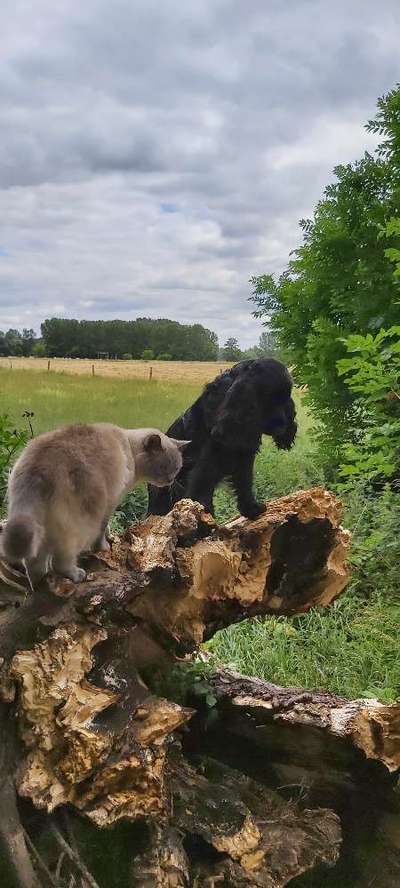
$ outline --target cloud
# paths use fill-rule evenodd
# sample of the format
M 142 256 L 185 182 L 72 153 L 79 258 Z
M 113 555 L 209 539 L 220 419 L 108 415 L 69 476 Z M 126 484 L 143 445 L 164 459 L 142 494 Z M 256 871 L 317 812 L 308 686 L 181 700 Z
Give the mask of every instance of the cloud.
M 393 86 L 397 76 L 397 38 L 400 16 L 397 0 L 383 0 L 379 8 L 359 0 L 322 7 L 318 0 L 300 0 L 295 4 L 255 0 L 245 8 L 238 0 L 210 0 L 186 6 L 176 0 L 116 0 L 113 4 L 100 0 L 36 1 L 34 8 L 25 0 L 5 0 L 2 12 L 2 54 L 0 70 L 0 325 L 35 325 L 53 313 L 79 317 L 169 316 L 184 322 L 200 322 L 217 331 L 221 340 L 235 334 L 245 346 L 256 342 L 261 328 L 248 312 L 249 277 L 255 273 L 280 271 L 299 240 L 298 219 L 310 213 L 337 163 L 354 159 L 375 144 L 362 125 L 374 112 L 376 97 Z

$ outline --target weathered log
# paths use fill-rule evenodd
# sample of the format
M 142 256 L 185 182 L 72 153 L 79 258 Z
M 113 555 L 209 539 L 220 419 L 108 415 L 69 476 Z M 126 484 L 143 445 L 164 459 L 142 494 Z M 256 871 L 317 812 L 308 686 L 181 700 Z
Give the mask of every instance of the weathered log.
M 160 812 L 163 807 L 162 782 L 166 744 L 170 734 L 191 715 L 174 704 L 152 698 L 141 680 L 141 670 L 167 652 L 189 651 L 223 625 L 256 613 L 300 612 L 314 603 L 329 603 L 344 587 L 349 576 L 346 561 L 348 534 L 339 526 L 340 508 L 336 498 L 319 488 L 273 502 L 256 522 L 239 519 L 219 528 L 201 506 L 184 499 L 166 517 L 152 517 L 116 542 L 111 552 L 92 559 L 88 581 L 75 588 L 72 583 L 51 577 L 34 596 L 27 592 L 17 611 L 5 608 L 0 629 L 1 652 L 6 658 L 15 647 L 25 646 L 37 629 L 45 640 L 15 654 L 4 683 L 6 699 L 11 699 L 10 677 L 20 686 L 19 707 L 21 734 L 29 753 L 18 773 L 18 791 L 49 811 L 66 802 L 73 803 L 99 823 L 109 824 L 122 817 Z M 95 681 L 85 678 L 95 665 Z M 95 664 L 90 651 L 96 647 Z
M 3 855 L 3 859 L 7 860 L 9 869 L 20 888 L 40 888 L 26 844 L 23 828 L 20 819 L 17 806 L 16 792 L 13 777 L 18 748 L 13 717 L 9 707 L 5 703 L 0 703 L 0 848 Z
M 36 806 L 51 812 L 60 804 L 71 803 L 84 812 L 99 826 L 109 825 L 122 818 L 161 814 L 164 808 L 163 775 L 168 737 L 191 716 L 191 712 L 168 701 L 152 697 L 133 671 L 127 709 L 116 705 L 122 697 L 118 691 L 124 679 L 114 668 L 107 675 L 108 688 L 102 688 L 86 679 L 92 667 L 91 649 L 105 638 L 105 631 L 95 627 L 73 624 L 55 630 L 47 641 L 16 654 L 11 665 L 11 673 L 20 683 L 18 706 L 22 739 L 29 752 L 16 774 L 19 793 L 32 799 Z M 101 715 L 106 709 L 110 712 L 101 719 Z
M 256 678 L 249 678 L 227 670 L 221 669 L 214 672 L 209 680 L 210 688 L 217 699 L 219 711 L 226 727 L 230 726 L 239 733 L 249 737 L 253 732 L 260 737 L 260 728 L 275 724 L 293 729 L 293 733 L 302 734 L 304 744 L 307 745 L 307 737 L 314 736 L 312 748 L 315 756 L 316 736 L 320 740 L 318 757 L 320 762 L 324 756 L 323 747 L 332 751 L 334 739 L 342 740 L 360 750 L 366 758 L 380 762 L 392 773 L 400 769 L 400 704 L 386 705 L 374 699 L 349 700 L 323 691 L 306 692 L 300 688 L 283 688 Z
M 306 692 L 302 689 L 281 687 L 224 670 L 207 675 L 208 692 L 216 699 L 210 718 L 205 703 L 192 721 L 185 745 L 186 754 L 203 756 L 207 754 L 228 764 L 262 784 L 275 788 L 287 798 L 299 798 L 307 808 L 326 807 L 340 816 L 344 840 L 339 862 L 332 871 L 321 874 L 312 885 L 322 885 L 332 888 L 364 888 L 367 884 L 379 888 L 395 888 L 400 882 L 400 794 L 398 790 L 399 758 L 400 754 L 399 705 L 386 706 L 372 700 L 351 701 L 320 691 Z
M 134 862 L 134 885 L 185 885 L 208 886 L 215 883 L 262 888 L 281 888 L 317 862 L 333 865 L 338 857 L 341 840 L 339 820 L 333 812 L 325 810 L 301 810 L 298 805 L 283 800 L 277 793 L 262 787 L 254 781 L 212 759 L 203 758 L 196 767 L 185 762 L 180 755 L 170 755 L 168 770 L 168 780 L 172 802 L 175 830 L 167 829 L 164 835 L 157 835 L 151 849 Z M 165 874 L 173 866 L 177 881 L 168 880 Z M 181 836 L 185 837 L 188 853 L 184 849 Z M 165 841 L 165 851 L 159 852 Z M 147 882 L 150 873 L 152 881 Z
M 132 863 L 132 879 L 142 885 L 207 885 L 211 878 L 227 885 L 284 885 L 316 862 L 334 862 L 339 839 L 338 824 L 332 812 L 295 809 L 292 813 L 276 798 L 273 818 L 279 826 L 261 824 L 261 807 L 265 811 L 273 798 L 264 787 L 259 809 L 255 810 L 257 792 L 235 773 L 220 772 L 218 788 L 181 755 L 177 763 L 170 750 L 173 732 L 190 722 L 193 710 L 151 694 L 144 677 L 158 664 L 165 668 L 224 626 L 257 614 L 297 614 L 316 604 L 327 605 L 344 589 L 350 576 L 346 559 L 350 535 L 340 527 L 340 507 L 334 496 L 318 487 L 271 503 L 257 521 L 237 519 L 219 528 L 201 506 L 184 499 L 166 517 L 151 517 L 113 542 L 112 551 L 86 557 L 87 581 L 79 586 L 51 575 L 32 595 L 22 574 L 2 564 L 0 572 L 3 606 L 0 616 L 0 655 L 3 659 L 1 690 L 10 707 L 15 706 L 23 751 L 14 776 L 19 793 L 49 815 L 61 805 L 70 804 L 99 828 L 142 817 L 152 822 L 155 836 L 145 855 Z M 213 800 L 226 791 L 241 825 L 234 829 L 232 819 L 225 833 L 200 823 L 196 813 L 201 794 Z M 192 847 L 201 837 L 213 858 L 204 867 Z M 166 839 L 166 849 L 160 854 L 160 833 Z M 286 842 L 284 853 L 271 854 Z M 189 818 L 189 783 L 193 791 Z
M 88 581 L 78 586 L 51 576 L 32 597 L 28 584 L 21 575 L 14 574 L 15 588 L 5 578 L 5 566 L 0 572 L 2 597 L 5 604 L 0 619 L 0 656 L 6 658 L 27 641 L 38 620 L 56 625 L 80 617 L 112 630 L 117 626 L 131 627 L 140 625 L 150 644 L 161 651 L 169 650 L 176 654 L 189 652 L 219 629 L 241 619 L 258 614 L 294 614 L 316 605 L 328 605 L 344 590 L 349 578 L 347 559 L 350 536 L 340 525 L 341 509 L 336 497 L 321 488 L 314 488 L 269 503 L 264 514 L 255 522 L 240 518 L 220 527 L 199 504 L 182 499 L 166 517 L 152 516 L 126 533 L 121 541 L 115 541 L 111 552 L 87 559 Z

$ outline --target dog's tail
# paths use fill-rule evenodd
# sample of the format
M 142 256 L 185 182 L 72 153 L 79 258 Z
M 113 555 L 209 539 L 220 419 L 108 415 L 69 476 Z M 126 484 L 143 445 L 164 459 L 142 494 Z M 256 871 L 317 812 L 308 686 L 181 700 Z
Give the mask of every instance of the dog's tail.
M 8 561 L 13 562 L 26 561 L 24 560 L 34 558 L 37 554 L 44 535 L 43 527 L 33 518 L 29 515 L 20 513 L 12 517 L 3 525 L 0 537 L 0 548 L 1 552 Z

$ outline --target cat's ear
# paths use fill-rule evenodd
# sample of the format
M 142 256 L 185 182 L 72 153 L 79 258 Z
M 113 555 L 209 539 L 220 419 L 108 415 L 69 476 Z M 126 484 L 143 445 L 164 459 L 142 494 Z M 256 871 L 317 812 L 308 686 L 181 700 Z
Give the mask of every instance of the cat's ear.
M 183 451 L 190 443 L 191 445 L 191 440 L 183 440 L 171 439 L 175 444 L 177 446 L 178 450 Z
M 144 444 L 144 449 L 146 452 L 154 454 L 160 452 L 162 449 L 161 435 L 154 433 L 152 433 L 145 439 Z

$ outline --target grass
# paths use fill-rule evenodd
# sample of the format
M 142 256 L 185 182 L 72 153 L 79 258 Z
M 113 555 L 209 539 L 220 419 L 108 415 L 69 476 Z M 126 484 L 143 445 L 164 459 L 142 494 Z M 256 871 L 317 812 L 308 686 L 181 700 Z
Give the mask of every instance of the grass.
M 21 425 L 24 410 L 34 411 L 33 425 L 35 434 L 69 423 L 107 421 L 126 427 L 158 427 L 165 429 L 170 423 L 199 393 L 201 387 L 192 383 L 152 381 L 133 379 L 119 379 L 41 372 L 32 372 L 28 370 L 8 370 L 0 367 L 0 412 L 8 414 L 16 424 Z
M 348 503 L 346 523 L 353 531 L 354 578 L 349 590 L 330 609 L 316 610 L 293 619 L 273 618 L 247 621 L 218 633 L 208 646 L 217 661 L 227 663 L 240 671 L 285 685 L 327 689 L 348 697 L 375 696 L 387 703 L 400 698 L 400 653 L 398 643 L 398 628 L 400 620 L 400 596 L 398 592 L 398 566 L 400 559 L 398 528 L 400 517 L 399 497 L 388 493 L 371 500 L 365 498 L 363 491 L 356 491 Z M 154 426 L 166 429 L 170 422 L 197 397 L 201 387 L 189 381 L 171 382 L 105 378 L 0 368 L 1 403 L 0 412 L 7 412 L 19 427 L 24 410 L 34 411 L 33 423 L 35 434 L 69 422 L 106 420 L 125 426 Z M 310 419 L 303 407 L 300 395 L 296 395 L 300 430 L 295 447 L 289 452 L 279 452 L 268 439 L 257 458 L 255 484 L 257 494 L 261 499 L 275 497 L 323 482 L 323 475 L 310 439 Z M 146 507 L 145 491 L 140 489 L 122 505 L 113 521 L 117 529 L 141 517 Z M 236 503 L 228 487 L 221 486 L 216 497 L 218 520 L 226 520 L 236 513 Z
M 388 703 L 400 698 L 400 653 L 398 643 L 398 628 L 400 617 L 400 604 L 387 599 L 378 592 L 369 602 L 347 593 L 340 598 L 327 610 L 316 609 L 308 614 L 289 620 L 285 618 L 257 619 L 230 627 L 217 635 L 208 646 L 218 660 L 249 676 L 256 676 L 281 685 L 328 690 L 348 698 L 373 697 Z

